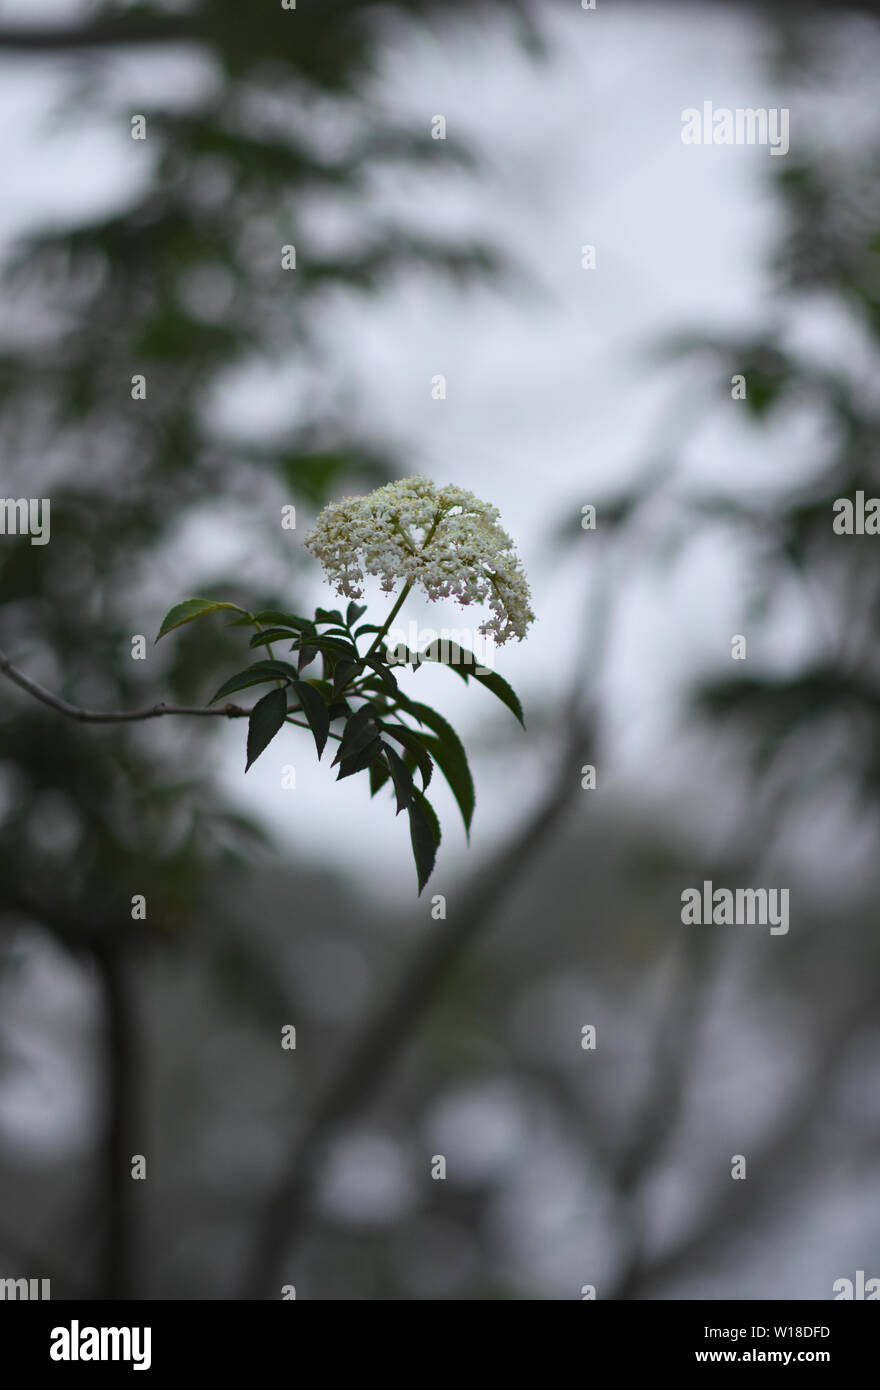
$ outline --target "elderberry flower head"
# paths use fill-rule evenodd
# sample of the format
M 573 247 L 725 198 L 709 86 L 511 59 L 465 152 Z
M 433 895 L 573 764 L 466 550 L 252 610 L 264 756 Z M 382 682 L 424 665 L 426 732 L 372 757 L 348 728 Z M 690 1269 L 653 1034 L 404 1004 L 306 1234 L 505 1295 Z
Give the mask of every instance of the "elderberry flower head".
M 454 484 L 439 487 L 427 478 L 415 477 L 390 483 L 363 497 L 348 497 L 325 506 L 304 543 L 323 565 L 329 582 L 345 597 L 360 598 L 365 574 L 380 577 L 384 591 L 390 592 L 399 580 L 410 586 L 420 583 L 431 600 L 451 598 L 460 604 L 488 603 L 493 616 L 478 630 L 493 634 L 500 645 L 513 637 L 522 640 L 533 618 L 528 583 L 510 537 L 498 524 L 499 510 Z

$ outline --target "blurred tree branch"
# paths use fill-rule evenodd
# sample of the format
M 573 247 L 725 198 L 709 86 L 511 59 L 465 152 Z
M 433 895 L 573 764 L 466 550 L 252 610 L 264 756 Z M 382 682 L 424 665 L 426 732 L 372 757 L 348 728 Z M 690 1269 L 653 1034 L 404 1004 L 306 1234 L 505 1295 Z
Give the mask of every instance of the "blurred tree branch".
M 210 12 L 203 6 L 188 15 L 153 13 L 97 17 L 75 25 L 11 25 L 0 27 L 0 49 L 37 53 L 55 53 L 107 47 L 125 47 L 154 44 L 203 43 L 215 41 L 217 36 Z M 764 12 L 774 10 L 783 15 L 794 11 L 799 18 L 828 11 L 818 0 L 805 4 L 800 0 L 747 0 L 748 6 Z M 841 0 L 836 9 L 880 17 L 880 0 Z M 327 20 L 336 24 L 374 6 L 355 1 L 348 4 L 336 5 Z M 404 8 L 428 10 L 428 4 L 413 4 Z M 744 5 L 729 6 L 741 12 Z M 523 18 L 523 12 L 517 4 L 518 17 Z M 307 22 L 315 23 L 310 15 Z
M 197 41 L 207 38 L 206 21 L 195 16 L 156 15 L 137 15 L 115 18 L 110 16 L 87 21 L 77 25 L 0 27 L 0 49 L 40 52 L 70 51 L 100 47 Z
M 876 1024 L 880 1015 L 880 992 L 875 985 L 864 993 L 853 1008 L 844 1011 L 827 1029 L 819 1034 L 820 1042 L 811 1065 L 797 1091 L 764 1143 L 749 1155 L 749 1177 L 746 1183 L 733 1183 L 729 1177 L 718 1188 L 690 1232 L 670 1248 L 634 1269 L 618 1297 L 641 1298 L 648 1296 L 648 1290 L 690 1270 L 709 1258 L 717 1260 L 720 1243 L 735 1237 L 764 1214 L 778 1194 L 780 1186 L 790 1182 L 791 1156 L 801 1151 L 821 1105 L 848 1058 L 854 1040 L 864 1028 Z
M 555 777 L 536 811 L 477 877 L 452 915 L 414 956 L 391 993 L 349 1043 L 338 1071 L 319 1100 L 308 1124 L 295 1141 L 280 1182 L 258 1217 L 256 1234 L 244 1274 L 241 1296 L 250 1300 L 271 1296 L 284 1262 L 305 1225 L 314 1177 L 328 1141 L 371 1097 L 388 1076 L 407 1039 L 431 1005 L 451 969 L 488 926 L 557 825 L 572 796 L 579 790 L 578 771 L 582 758 L 589 757 L 592 717 L 583 715 L 571 722 Z
M 134 1297 L 135 1251 L 132 1204 L 134 1192 L 131 1168 L 134 1143 L 132 1128 L 135 1098 L 139 1091 L 133 1011 L 129 975 L 123 946 L 116 935 L 103 934 L 92 943 L 91 952 L 97 971 L 105 1014 L 102 1044 L 105 1095 L 102 1163 L 98 1171 L 96 1208 L 100 1211 L 101 1255 L 96 1278 L 96 1298 L 127 1299 Z

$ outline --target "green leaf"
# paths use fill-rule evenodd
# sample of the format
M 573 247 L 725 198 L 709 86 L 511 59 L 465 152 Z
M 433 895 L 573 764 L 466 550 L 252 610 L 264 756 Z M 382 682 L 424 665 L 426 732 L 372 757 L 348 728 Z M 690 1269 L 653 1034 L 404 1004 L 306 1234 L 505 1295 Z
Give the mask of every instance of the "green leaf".
M 304 669 L 314 658 L 319 651 L 323 657 L 323 675 L 327 678 L 331 677 L 340 659 L 358 660 L 358 651 L 351 640 L 324 635 L 311 636 L 299 638 L 293 647 L 304 654 L 300 659 L 300 670 Z
M 383 750 L 383 745 L 380 738 L 376 736 L 362 748 L 346 757 L 340 762 L 337 780 L 350 776 L 370 766 L 381 754 Z
M 314 633 L 315 626 L 313 621 L 295 614 L 277 610 L 265 610 L 254 614 L 254 620 L 264 626 L 270 625 L 291 628 L 306 633 Z
M 412 756 L 422 775 L 424 789 L 430 783 L 433 767 L 432 759 L 423 738 L 419 733 L 404 726 L 385 722 L 382 727 L 385 734 L 396 739 L 401 743 Z
M 369 769 L 370 791 L 371 798 L 375 796 L 379 790 L 383 787 L 390 777 L 390 770 L 388 764 L 383 762 L 377 758 L 371 762 Z M 388 750 L 386 746 L 386 755 Z
M 456 740 L 454 744 L 440 738 L 426 737 L 425 742 L 451 789 L 461 812 L 466 832 L 466 837 L 469 843 L 470 828 L 475 806 L 475 794 L 473 781 L 462 745 Z
M 342 658 L 336 663 L 333 682 L 334 693 L 342 690 L 357 674 L 360 669 L 360 662 L 347 658 Z
M 419 893 L 420 895 L 434 868 L 437 848 L 440 842 L 440 829 L 439 822 L 433 808 L 422 793 L 414 789 L 412 798 L 407 808 L 409 816 L 411 842 L 417 872 Z
M 521 726 L 525 729 L 523 710 L 519 699 L 507 681 L 494 671 L 484 675 L 474 672 L 474 678 L 488 689 L 507 706 L 517 719 Z
M 384 687 L 393 693 L 397 693 L 399 689 L 398 682 L 378 655 L 371 655 L 361 659 L 362 663 L 367 665 L 375 671 Z
M 368 624 L 360 626 L 353 635 L 356 639 L 364 635 L 371 633 L 377 633 L 382 630 L 380 625 L 376 624 Z
M 250 638 L 249 647 L 254 648 L 260 645 L 265 645 L 274 642 L 290 641 L 295 635 L 291 629 L 274 627 L 256 633 Z
M 344 626 L 344 621 L 341 613 L 338 609 L 328 610 L 318 607 L 315 613 L 315 621 L 319 623 L 337 623 L 341 626 Z
M 254 685 L 277 679 L 292 680 L 297 679 L 297 670 L 287 662 L 266 660 L 253 664 L 245 670 L 229 678 L 219 689 L 212 698 L 210 704 L 227 695 Z
M 302 709 L 311 728 L 315 741 L 319 761 L 327 741 L 330 724 L 330 717 L 328 707 L 323 697 L 312 685 L 305 681 L 295 680 L 292 684 L 292 688 L 300 702 Z
M 168 632 L 197 618 L 219 610 L 231 610 L 241 613 L 246 612 L 236 604 L 215 601 L 203 598 L 192 598 L 173 606 L 164 617 L 155 641 L 157 642 Z
M 348 604 L 345 621 L 349 629 L 366 611 L 367 605 L 359 605 L 352 600 Z
M 367 703 L 348 719 L 345 727 L 337 754 L 333 761 L 332 766 L 356 754 L 378 737 L 379 729 L 372 706 Z
M 299 647 L 298 666 L 298 670 L 300 673 L 309 665 L 314 661 L 318 654 L 318 649 L 311 645 L 303 645 Z
M 333 697 L 332 684 L 317 677 L 307 678 L 306 683 L 323 697 L 329 707 L 333 703 Z
M 405 709 L 434 731 L 435 738 L 423 737 L 425 743 L 448 783 L 462 814 L 468 840 L 475 804 L 475 792 L 465 749 L 452 726 L 437 712 L 430 707 L 402 696 L 400 702 Z
M 443 640 L 442 644 L 432 643 L 419 655 L 421 660 L 435 661 L 448 666 L 466 681 L 471 676 L 495 694 L 511 711 L 525 729 L 522 707 L 519 700 L 512 688 L 501 676 L 481 665 L 474 654 L 452 642 Z
M 385 755 L 390 773 L 394 783 L 397 807 L 396 814 L 407 808 L 413 796 L 415 790 L 412 774 L 410 770 L 394 749 L 385 744 Z
M 285 688 L 275 688 L 259 700 L 251 712 L 248 723 L 246 772 L 283 726 L 285 722 L 287 709 L 287 694 Z
M 367 693 L 375 697 L 374 702 L 381 713 L 387 712 L 389 705 L 389 686 L 376 675 L 369 675 L 361 678 L 357 694 Z
M 360 659 L 356 648 L 351 640 L 324 634 L 299 638 L 295 645 L 300 648 L 304 646 L 313 647 L 322 652 L 337 657 L 343 656 L 353 660 Z

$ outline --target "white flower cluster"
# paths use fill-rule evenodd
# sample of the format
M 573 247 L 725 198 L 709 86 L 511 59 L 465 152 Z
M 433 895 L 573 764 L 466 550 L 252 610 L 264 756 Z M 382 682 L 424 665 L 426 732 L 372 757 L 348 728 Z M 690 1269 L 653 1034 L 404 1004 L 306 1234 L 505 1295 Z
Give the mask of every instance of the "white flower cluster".
M 509 535 L 497 524 L 498 510 L 462 488 L 451 485 L 438 487 L 427 478 L 415 477 L 390 483 L 363 497 L 351 497 L 326 505 L 304 543 L 323 565 L 330 583 L 345 597 L 360 598 L 365 574 L 381 577 L 383 590 L 390 592 L 399 580 L 409 585 L 421 584 L 431 600 L 451 598 L 463 605 L 488 602 L 494 616 L 478 630 L 493 634 L 500 645 L 515 636 L 521 641 L 533 619 L 528 584 Z

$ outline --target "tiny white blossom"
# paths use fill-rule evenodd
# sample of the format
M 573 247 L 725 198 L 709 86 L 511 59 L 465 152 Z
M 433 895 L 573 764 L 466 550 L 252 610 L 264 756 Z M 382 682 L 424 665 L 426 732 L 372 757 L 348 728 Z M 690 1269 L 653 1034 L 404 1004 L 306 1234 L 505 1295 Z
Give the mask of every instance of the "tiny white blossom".
M 363 497 L 348 497 L 325 506 L 304 543 L 323 565 L 330 583 L 345 597 L 361 597 L 365 574 L 379 577 L 384 591 L 390 592 L 397 582 L 422 586 L 430 599 L 452 598 L 461 605 L 488 603 L 493 615 L 478 631 L 493 634 L 500 645 L 513 637 L 522 640 L 533 618 L 528 583 L 510 537 L 498 524 L 499 510 L 454 484 L 440 487 L 422 476 L 392 482 Z

